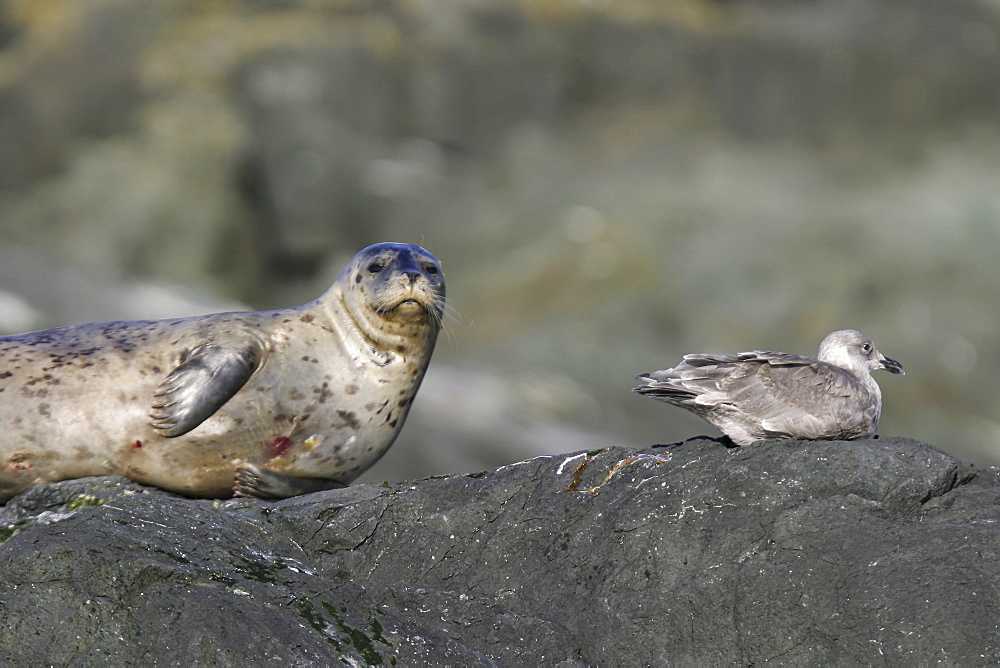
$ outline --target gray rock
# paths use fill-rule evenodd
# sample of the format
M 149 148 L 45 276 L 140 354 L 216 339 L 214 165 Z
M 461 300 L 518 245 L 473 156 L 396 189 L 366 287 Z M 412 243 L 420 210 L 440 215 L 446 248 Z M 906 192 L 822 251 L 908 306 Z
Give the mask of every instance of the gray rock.
M 335 662 L 383 665 L 658 665 L 920 663 L 980 664 L 1000 661 L 1000 636 L 993 608 L 1000 595 L 1000 470 L 976 468 L 917 441 L 894 438 L 845 442 L 768 441 L 737 449 L 706 438 L 637 451 L 618 447 L 535 459 L 483 473 L 333 490 L 278 502 L 189 500 L 114 478 L 91 478 L 34 488 L 0 508 L 0 616 L 0 661 L 17 664 L 247 664 L 328 665 Z

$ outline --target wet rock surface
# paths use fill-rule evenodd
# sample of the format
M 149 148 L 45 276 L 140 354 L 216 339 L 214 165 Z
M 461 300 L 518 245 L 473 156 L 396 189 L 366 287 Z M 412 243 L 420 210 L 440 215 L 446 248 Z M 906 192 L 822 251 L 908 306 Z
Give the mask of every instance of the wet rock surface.
M 534 459 L 483 473 L 333 490 L 278 502 L 190 500 L 107 476 L 36 487 L 0 508 L 0 661 L 17 664 L 246 664 L 547 665 L 924 663 L 981 664 L 1000 660 L 1000 638 L 994 606 L 1000 598 L 1000 470 L 975 467 L 920 442 L 899 438 L 849 442 L 770 441 L 733 449 L 724 441 L 704 438 L 638 450 L 617 447 Z

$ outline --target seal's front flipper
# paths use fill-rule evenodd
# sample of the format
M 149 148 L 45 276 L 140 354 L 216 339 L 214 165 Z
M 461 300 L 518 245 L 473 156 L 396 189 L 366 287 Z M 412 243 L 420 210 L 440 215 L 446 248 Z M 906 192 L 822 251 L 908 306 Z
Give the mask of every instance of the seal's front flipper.
M 228 336 L 215 337 L 198 345 L 183 355 L 180 363 L 164 380 L 155 391 L 150 415 L 153 427 L 163 436 L 176 437 L 191 431 L 218 410 L 243 386 L 260 365 L 265 349 L 264 342 L 250 335 L 240 336 L 230 332 Z
M 240 497 L 252 497 L 264 499 L 281 499 L 313 492 L 344 487 L 346 484 L 332 480 L 316 478 L 296 478 L 283 475 L 268 469 L 251 464 L 245 464 L 237 469 L 234 487 L 234 495 Z

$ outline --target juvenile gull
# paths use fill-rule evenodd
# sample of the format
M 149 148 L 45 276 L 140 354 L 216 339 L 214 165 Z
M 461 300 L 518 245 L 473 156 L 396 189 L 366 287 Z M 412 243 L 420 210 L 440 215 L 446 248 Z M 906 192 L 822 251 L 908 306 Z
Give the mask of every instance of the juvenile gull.
M 827 335 L 820 344 L 818 358 L 758 350 L 729 355 L 689 354 L 676 367 L 637 376 L 645 385 L 634 388 L 635 392 L 690 410 L 722 430 L 735 444 L 744 445 L 765 438 L 848 440 L 871 437 L 875 433 L 881 412 L 881 391 L 870 372 L 883 368 L 895 374 L 904 374 L 901 363 L 882 355 L 867 336 L 855 330 L 839 330 Z

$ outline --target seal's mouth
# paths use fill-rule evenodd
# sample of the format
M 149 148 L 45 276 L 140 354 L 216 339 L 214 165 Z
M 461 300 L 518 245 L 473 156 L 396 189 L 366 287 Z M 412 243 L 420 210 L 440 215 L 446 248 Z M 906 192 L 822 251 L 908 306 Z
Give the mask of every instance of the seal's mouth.
M 428 287 L 419 287 L 396 291 L 395 294 L 377 294 L 374 299 L 369 302 L 369 308 L 380 317 L 388 321 L 392 321 L 420 323 L 426 320 L 432 320 L 440 323 L 444 308 L 444 295 Z
M 374 309 L 379 315 L 385 316 L 389 316 L 399 312 L 406 313 L 412 313 L 416 311 L 423 311 L 431 314 L 431 308 L 422 302 L 412 298 L 407 298 L 392 305 L 378 307 Z

